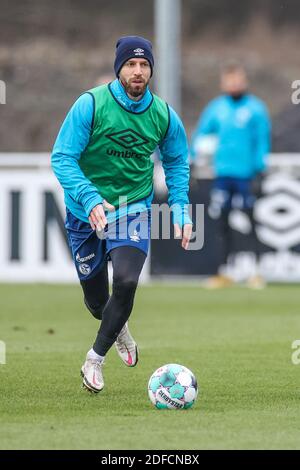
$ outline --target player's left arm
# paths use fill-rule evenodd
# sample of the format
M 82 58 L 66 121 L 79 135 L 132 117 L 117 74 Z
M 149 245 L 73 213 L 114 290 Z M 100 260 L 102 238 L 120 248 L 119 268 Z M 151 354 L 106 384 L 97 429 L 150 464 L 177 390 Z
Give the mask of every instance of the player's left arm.
M 264 103 L 260 102 L 256 107 L 256 111 L 254 117 L 254 125 L 253 127 L 255 135 L 254 136 L 254 173 L 255 175 L 263 173 L 266 169 L 268 156 L 270 152 L 271 144 L 271 123 L 268 111 Z
M 159 146 L 169 195 L 168 200 L 169 206 L 171 207 L 175 234 L 176 238 L 182 238 L 182 247 L 187 250 L 192 232 L 192 222 L 190 218 L 188 210 L 189 200 L 188 194 L 189 190 L 189 179 L 190 173 L 188 159 L 188 146 L 187 137 L 181 120 L 173 109 L 169 106 L 170 116 L 170 121 L 168 130 L 165 137 Z

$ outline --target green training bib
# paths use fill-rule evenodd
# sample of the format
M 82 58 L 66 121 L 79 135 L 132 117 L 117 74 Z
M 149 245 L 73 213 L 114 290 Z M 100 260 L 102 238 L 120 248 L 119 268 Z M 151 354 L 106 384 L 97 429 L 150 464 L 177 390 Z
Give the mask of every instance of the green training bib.
M 154 165 L 151 156 L 166 134 L 169 126 L 169 110 L 167 104 L 156 95 L 152 95 L 152 101 L 148 108 L 139 113 L 131 113 L 117 101 L 110 90 L 110 85 L 103 85 L 88 91 L 94 98 L 94 109 L 93 130 L 88 144 L 79 161 L 80 167 L 84 174 L 93 184 L 104 199 L 115 206 L 119 207 L 119 197 L 127 197 L 127 204 L 142 199 L 151 193 L 153 185 L 153 169 Z

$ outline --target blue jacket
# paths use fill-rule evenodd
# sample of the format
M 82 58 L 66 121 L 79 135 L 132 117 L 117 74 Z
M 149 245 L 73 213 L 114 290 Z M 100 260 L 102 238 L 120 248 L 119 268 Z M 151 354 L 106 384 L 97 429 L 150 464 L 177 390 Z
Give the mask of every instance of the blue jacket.
M 227 95 L 220 96 L 210 102 L 201 115 L 194 133 L 192 137 L 190 153 L 192 159 L 196 158 L 196 142 L 199 137 L 210 134 L 214 134 L 218 140 L 217 148 L 214 157 L 214 161 L 213 165 L 216 176 L 226 176 L 242 178 L 251 178 L 265 169 L 267 156 L 270 150 L 270 130 L 271 126 L 270 121 L 266 107 L 263 102 L 253 95 L 247 94 L 239 100 L 235 100 Z
M 88 144 L 92 129 L 92 123 L 94 107 L 94 102 L 91 94 L 85 93 L 77 99 L 64 120 L 54 145 L 51 161 L 53 170 L 64 190 L 65 204 L 76 217 L 83 221 L 88 222 L 88 217 L 93 207 L 103 201 L 101 195 L 81 170 L 78 163 L 82 153 Z M 162 163 L 165 173 L 169 196 L 168 201 L 170 206 L 176 205 L 173 214 L 173 221 L 181 226 L 185 223 L 191 223 L 188 213 L 184 206 L 189 204 L 188 196 L 189 182 L 188 145 L 185 131 L 182 122 L 173 109 L 169 106 L 170 114 L 170 124 L 166 136 L 159 146 Z M 129 110 L 133 112 L 141 112 L 151 103 L 152 95 L 148 88 L 141 100 L 137 101 L 130 100 L 119 80 L 114 80 L 111 86 L 113 94 L 118 101 Z M 150 208 L 153 195 L 136 203 L 129 204 L 127 208 L 128 213 L 142 212 Z M 127 209 L 121 208 L 117 212 L 107 214 L 108 221 L 122 216 Z

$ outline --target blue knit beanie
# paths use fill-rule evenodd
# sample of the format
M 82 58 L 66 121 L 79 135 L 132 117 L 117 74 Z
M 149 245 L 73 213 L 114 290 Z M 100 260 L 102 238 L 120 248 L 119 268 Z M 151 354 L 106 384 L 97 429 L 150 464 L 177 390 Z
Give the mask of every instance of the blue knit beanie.
M 114 64 L 114 68 L 117 78 L 121 69 L 125 62 L 131 58 L 145 58 L 149 62 L 151 69 L 151 77 L 153 72 L 154 60 L 152 52 L 152 45 L 150 41 L 142 37 L 136 36 L 126 36 L 121 38 L 117 41 L 116 48 L 116 56 Z

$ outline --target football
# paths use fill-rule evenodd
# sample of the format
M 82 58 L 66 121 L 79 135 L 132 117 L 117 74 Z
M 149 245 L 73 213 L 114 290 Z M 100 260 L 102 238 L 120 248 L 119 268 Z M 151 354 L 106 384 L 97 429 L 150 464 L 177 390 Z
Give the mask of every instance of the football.
M 148 394 L 151 401 L 157 409 L 186 409 L 192 407 L 198 395 L 198 388 L 196 379 L 193 373 L 189 369 L 182 365 L 174 364 L 167 364 L 157 369 L 151 376 L 148 385 Z

